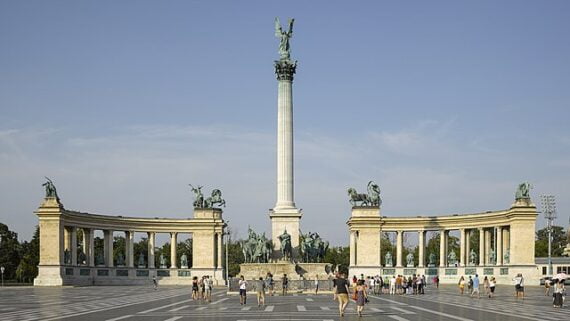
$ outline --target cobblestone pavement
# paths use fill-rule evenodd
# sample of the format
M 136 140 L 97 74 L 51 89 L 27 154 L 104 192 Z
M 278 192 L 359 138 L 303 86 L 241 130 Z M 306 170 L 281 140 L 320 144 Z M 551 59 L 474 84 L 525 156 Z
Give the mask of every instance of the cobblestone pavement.
M 552 308 L 552 298 L 544 295 L 540 287 L 527 287 L 527 296 L 524 300 L 514 298 L 511 287 L 499 287 L 496 298 L 471 298 L 467 295 L 460 296 L 455 286 L 443 286 L 439 289 L 428 288 L 425 295 L 371 295 L 369 304 L 365 307 L 364 316 L 360 318 L 356 315 L 354 303 L 351 302 L 343 318 L 339 318 L 337 305 L 330 294 L 317 295 L 293 294 L 284 297 L 280 296 L 267 297 L 266 306 L 258 307 L 256 302 L 255 295 L 249 294 L 247 304 L 243 306 L 239 304 L 239 298 L 234 295 L 227 295 L 224 288 L 215 289 L 212 302 L 208 303 L 191 300 L 189 287 L 161 287 L 156 291 L 149 287 L 93 287 L 35 288 L 29 287 L 0 289 L 0 320 L 7 321 L 62 320 L 104 320 L 108 321 L 125 320 L 160 321 L 191 320 L 255 321 L 268 320 L 278 321 L 345 320 L 394 320 L 398 321 L 419 320 L 570 320 L 570 307 L 558 309 Z

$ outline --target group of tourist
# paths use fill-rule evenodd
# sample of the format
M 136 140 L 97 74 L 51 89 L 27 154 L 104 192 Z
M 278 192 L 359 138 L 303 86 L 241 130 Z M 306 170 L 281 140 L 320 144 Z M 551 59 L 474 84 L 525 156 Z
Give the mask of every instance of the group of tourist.
M 550 280 L 548 279 L 545 280 L 545 294 L 547 297 L 550 293 L 551 288 L 553 288 L 552 293 L 553 291 L 553 307 L 558 308 L 562 308 L 564 303 L 565 289 L 565 278 L 554 278 Z
M 476 294 L 479 299 L 481 295 L 480 292 L 480 281 L 477 273 L 473 278 L 470 275 L 467 281 L 464 276 L 461 276 L 458 283 L 461 296 L 465 293 L 465 289 L 467 286 L 467 293 L 473 298 Z M 488 298 L 492 298 L 494 296 L 496 284 L 496 280 L 494 276 L 489 277 L 485 276 L 483 282 L 485 296 L 488 296 Z
M 202 300 L 207 302 L 211 302 L 212 296 L 213 283 L 213 279 L 208 276 L 204 276 L 200 278 L 194 276 L 192 280 L 192 300 Z
M 274 296 L 274 279 L 272 273 L 267 273 L 265 279 L 261 277 L 253 282 L 253 289 L 256 293 L 258 306 L 265 306 L 265 295 L 267 290 L 269 296 Z M 240 305 L 245 305 L 247 301 L 247 291 L 248 283 L 245 279 L 243 275 L 241 275 L 239 281 L 239 287 Z M 288 290 L 289 286 L 289 279 L 286 273 L 282 278 L 282 296 L 287 295 Z

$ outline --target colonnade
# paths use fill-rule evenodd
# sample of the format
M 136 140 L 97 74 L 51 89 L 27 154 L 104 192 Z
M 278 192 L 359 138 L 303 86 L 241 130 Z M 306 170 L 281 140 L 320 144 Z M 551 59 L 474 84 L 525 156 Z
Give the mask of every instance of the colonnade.
M 226 224 L 223 220 L 221 208 L 194 209 L 194 217 L 186 219 L 144 218 L 98 215 L 66 210 L 57 198 L 47 197 L 36 212 L 39 218 L 40 234 L 40 260 L 38 277 L 34 281 L 35 285 L 117 284 L 140 284 L 147 278 L 158 276 L 161 281 L 170 284 L 185 284 L 191 282 L 191 276 L 211 276 L 218 285 L 224 283 L 223 260 L 223 237 Z M 191 266 L 183 267 L 176 261 L 178 236 L 183 233 L 192 233 L 192 256 Z M 167 233 L 170 237 L 170 261 L 167 267 L 155 266 L 155 257 L 156 235 L 160 233 Z M 145 233 L 148 239 L 148 246 L 146 250 L 146 265 L 139 265 L 134 250 L 135 233 Z M 114 236 L 116 232 L 124 233 L 125 242 L 124 259 L 119 266 L 115 266 L 114 257 Z M 103 260 L 96 260 L 95 245 L 95 232 L 99 230 L 103 231 Z M 78 230 L 83 231 L 82 248 L 78 251 Z
M 438 274 L 445 278 L 448 274 L 450 279 L 461 273 L 493 273 L 505 275 L 513 271 L 525 271 L 525 273 L 534 274 L 536 269 L 534 258 L 534 236 L 537 212 L 535 206 L 527 199 L 516 201 L 509 209 L 498 211 L 490 211 L 482 213 L 441 216 L 389 217 L 380 216 L 380 207 L 353 207 L 348 223 L 350 235 L 350 261 L 349 274 L 354 275 L 375 275 L 384 273 L 393 274 L 402 274 L 423 273 L 431 275 Z M 404 244 L 405 236 L 417 233 L 418 237 L 417 263 L 408 264 L 405 256 Z M 385 257 L 386 253 L 382 253 L 382 242 L 386 241 L 381 235 L 386 232 L 395 233 L 396 247 L 389 259 Z M 439 249 L 434 251 L 440 253 L 426 253 L 428 231 L 439 233 Z M 459 249 L 450 250 L 450 233 L 458 235 Z M 472 238 L 479 236 L 478 245 L 472 244 Z M 383 264 L 388 259 L 393 264 Z M 433 258 L 439 256 L 439 261 Z M 505 276 L 503 281 L 508 282 Z

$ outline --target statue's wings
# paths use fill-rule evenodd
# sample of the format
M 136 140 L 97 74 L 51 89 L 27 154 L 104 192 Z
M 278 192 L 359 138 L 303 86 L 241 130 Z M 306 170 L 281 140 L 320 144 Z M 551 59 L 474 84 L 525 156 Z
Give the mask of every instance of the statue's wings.
M 281 37 L 282 32 L 282 28 L 278 17 L 276 17 L 275 20 L 275 36 L 277 37 Z
M 293 32 L 293 28 L 294 20 L 296 19 L 292 18 L 288 20 L 289 24 L 289 28 L 288 32 L 289 36 L 291 36 Z

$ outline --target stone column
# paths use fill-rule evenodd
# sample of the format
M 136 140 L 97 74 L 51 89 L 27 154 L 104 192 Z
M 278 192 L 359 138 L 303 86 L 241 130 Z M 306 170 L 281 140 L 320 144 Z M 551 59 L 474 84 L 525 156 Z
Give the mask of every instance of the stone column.
M 96 232 L 92 229 L 84 229 L 84 235 L 87 235 L 85 241 L 86 239 L 87 249 L 86 255 L 87 257 L 87 264 L 90 268 L 95 266 L 95 260 L 94 239 L 94 232 Z
M 466 230 L 463 228 L 461 229 L 460 230 L 460 266 L 462 266 L 462 267 L 466 265 L 466 261 L 465 259 L 466 255 L 465 250 Z
M 155 258 L 154 260 L 155 252 L 155 232 L 148 232 L 148 261 L 147 268 L 152 269 L 156 268 L 155 267 Z M 197 245 L 192 245 L 195 246 Z
M 403 266 L 402 262 L 403 242 L 403 231 L 399 230 L 398 232 L 397 230 L 397 247 L 396 252 L 397 256 L 396 261 L 396 267 L 401 267 Z
M 171 251 L 170 255 L 171 257 L 170 268 L 175 269 L 177 268 L 177 261 L 176 263 L 177 255 L 177 251 L 176 247 L 177 243 L 177 234 L 176 232 L 172 232 L 170 233 L 171 237 L 171 243 L 170 241 Z
M 419 248 L 418 267 L 420 268 L 424 267 L 425 261 L 425 253 L 424 255 L 425 247 L 425 236 L 426 232 L 424 230 L 420 230 L 418 233 L 418 238 L 419 242 L 418 246 Z
M 78 265 L 77 262 L 77 229 L 76 227 L 72 227 L 70 228 L 71 252 L 71 265 L 74 266 Z
M 503 246 L 503 255 L 505 255 L 506 254 L 508 249 L 510 249 L 510 231 L 509 227 L 503 227 L 503 236 L 502 240 Z M 503 264 L 510 264 L 510 260 L 509 262 L 505 262 L 504 260 Z
M 113 231 L 111 230 L 104 230 L 104 255 L 105 265 L 108 267 L 113 267 Z
M 217 241 L 218 239 L 217 246 L 217 254 L 218 258 L 217 263 L 217 267 L 218 269 L 222 269 L 223 247 L 223 233 L 219 232 L 221 233 L 217 233 Z
M 484 229 L 485 241 L 485 265 L 489 265 L 490 261 L 490 257 L 491 241 L 491 230 L 489 229 Z
M 126 247 L 127 245 L 126 252 L 126 261 L 127 267 L 134 267 L 134 231 L 126 231 Z
M 445 230 L 441 230 L 440 233 L 440 259 L 439 266 L 441 267 L 445 267 L 446 265 L 446 232 Z
M 293 153 L 293 105 L 292 84 L 296 68 L 296 64 L 285 60 L 275 61 L 275 71 L 278 81 L 278 112 L 277 155 L 277 201 L 275 209 L 288 208 L 295 208 L 294 197 Z
M 351 231 L 350 234 L 350 266 L 355 266 L 356 264 L 356 246 L 355 231 Z
M 497 227 L 497 242 L 495 247 L 496 249 L 496 255 L 497 259 L 496 261 L 496 265 L 501 265 L 503 264 L 503 260 L 502 241 L 502 227 L 498 226 L 500 227 Z
M 470 250 L 471 252 L 470 244 L 470 240 L 472 231 L 471 229 L 467 229 L 465 232 L 465 261 L 466 265 L 469 265 L 470 259 Z
M 482 228 L 478 228 L 479 232 L 479 266 L 481 266 L 485 265 L 485 240 L 484 229 Z

